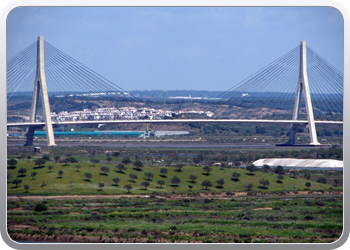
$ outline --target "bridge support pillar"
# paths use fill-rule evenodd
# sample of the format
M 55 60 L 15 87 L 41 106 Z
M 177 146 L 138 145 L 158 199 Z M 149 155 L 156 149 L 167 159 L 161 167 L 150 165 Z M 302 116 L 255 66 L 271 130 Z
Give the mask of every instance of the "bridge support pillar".
M 297 120 L 299 115 L 301 98 L 304 91 L 304 97 L 306 109 L 308 123 L 308 127 L 310 138 L 310 145 L 318 145 L 320 144 L 317 139 L 316 127 L 315 124 L 310 92 L 307 73 L 306 42 L 301 40 L 300 51 L 300 67 L 298 85 L 297 90 L 292 117 L 292 120 Z M 297 124 L 291 124 L 290 131 L 289 140 L 286 145 L 295 145 L 295 137 L 298 126 Z
M 34 138 L 34 133 L 36 129 L 41 129 L 44 127 L 42 126 L 29 126 L 29 127 L 27 131 L 26 144 L 25 142 L 24 146 L 33 146 Z
M 41 94 L 42 103 L 43 111 L 43 115 L 45 120 L 45 124 L 47 137 L 47 146 L 55 146 L 55 141 L 53 131 L 49 101 L 47 89 L 44 62 L 44 40 L 42 36 L 39 36 L 37 42 L 37 54 L 36 77 L 34 87 L 30 117 L 30 122 L 36 122 L 36 117 L 38 106 L 40 92 Z M 29 126 L 27 133 L 27 141 L 25 145 L 33 145 L 33 139 L 34 133 L 36 126 Z

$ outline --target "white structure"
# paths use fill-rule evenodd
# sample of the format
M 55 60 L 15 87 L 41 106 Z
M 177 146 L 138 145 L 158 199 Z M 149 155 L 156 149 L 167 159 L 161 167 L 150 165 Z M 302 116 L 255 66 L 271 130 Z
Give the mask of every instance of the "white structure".
M 306 41 L 301 41 L 300 50 L 300 67 L 298 84 L 292 117 L 292 120 L 297 120 L 299 115 L 301 98 L 304 91 L 304 97 L 307 115 L 309 133 L 310 135 L 310 145 L 318 145 L 320 144 L 317 139 L 316 129 L 315 124 L 313 111 L 308 80 L 307 71 L 306 45 Z M 295 143 L 296 130 L 299 125 L 293 124 L 290 129 L 289 142 L 288 140 L 287 145 L 294 145 Z
M 283 167 L 302 167 L 329 168 L 343 168 L 343 161 L 330 159 L 304 159 L 284 158 L 267 158 L 263 159 L 260 159 L 252 163 L 256 166 L 259 166 L 268 165 L 272 167 L 275 167 L 279 165 Z
M 33 95 L 30 116 L 30 122 L 35 122 L 37 113 L 39 96 L 41 92 L 43 112 L 45 123 L 47 138 L 47 146 L 55 146 L 55 143 L 51 119 L 50 108 L 47 89 L 44 60 L 44 40 L 42 36 L 38 36 L 37 45 L 37 56 L 36 75 L 36 79 L 35 79 Z M 33 138 L 35 129 L 40 128 L 40 126 L 29 126 L 27 133 L 27 138 L 25 146 L 29 146 L 33 145 Z

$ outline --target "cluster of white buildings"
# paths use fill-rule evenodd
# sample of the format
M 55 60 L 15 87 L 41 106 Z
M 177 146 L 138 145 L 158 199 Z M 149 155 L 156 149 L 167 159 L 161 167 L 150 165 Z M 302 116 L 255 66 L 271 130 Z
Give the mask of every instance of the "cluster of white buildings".
M 193 100 L 220 100 L 220 98 L 216 98 L 200 97 L 193 97 L 190 95 L 188 96 L 183 96 L 167 97 L 170 99 L 178 99 Z
M 213 117 L 214 113 L 210 111 L 181 111 L 177 112 L 169 111 L 159 110 L 148 108 L 122 107 L 120 108 L 99 108 L 94 110 L 86 109 L 79 111 L 74 111 L 70 112 L 64 111 L 60 112 L 57 114 L 54 112 L 51 113 L 51 119 L 54 121 L 72 121 L 105 120 L 126 120 L 149 119 L 151 120 L 156 119 L 160 119 L 164 117 L 172 117 L 173 114 L 178 115 L 189 113 L 194 114 L 198 114 L 205 115 L 209 117 Z

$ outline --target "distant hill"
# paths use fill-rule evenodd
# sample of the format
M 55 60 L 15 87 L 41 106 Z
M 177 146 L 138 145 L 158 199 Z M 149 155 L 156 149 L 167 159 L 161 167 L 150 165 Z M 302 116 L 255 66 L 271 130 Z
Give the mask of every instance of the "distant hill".
M 167 98 L 172 97 L 182 96 L 187 97 L 191 96 L 192 97 L 200 97 L 213 98 L 217 97 L 221 94 L 225 92 L 221 91 L 198 90 L 167 90 L 166 92 L 166 96 Z M 164 90 L 135 90 L 130 92 L 132 95 L 137 96 L 137 95 L 142 98 L 163 98 L 164 96 Z

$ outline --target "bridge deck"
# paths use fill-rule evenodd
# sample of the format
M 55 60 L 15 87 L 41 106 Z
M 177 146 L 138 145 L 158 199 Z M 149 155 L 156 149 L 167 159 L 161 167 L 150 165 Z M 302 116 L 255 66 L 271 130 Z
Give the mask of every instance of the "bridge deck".
M 135 124 L 142 123 L 140 124 L 149 123 L 250 123 L 271 124 L 275 123 L 280 124 L 295 124 L 304 125 L 308 124 L 308 120 L 258 120 L 236 119 L 168 119 L 164 120 L 104 120 L 82 121 L 63 121 L 59 122 L 55 121 L 52 122 L 53 125 L 66 125 L 101 124 L 126 124 L 131 123 L 129 124 L 137 123 Z M 26 122 L 22 123 L 7 123 L 8 127 L 35 126 L 44 126 L 45 122 Z M 344 121 L 315 121 L 316 124 L 338 124 L 342 125 Z

